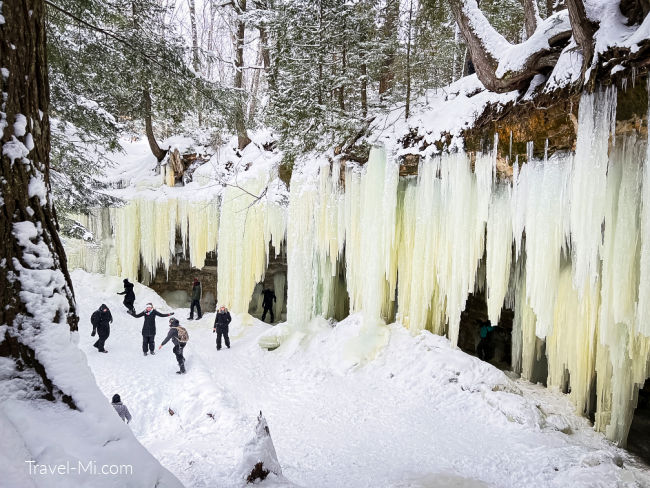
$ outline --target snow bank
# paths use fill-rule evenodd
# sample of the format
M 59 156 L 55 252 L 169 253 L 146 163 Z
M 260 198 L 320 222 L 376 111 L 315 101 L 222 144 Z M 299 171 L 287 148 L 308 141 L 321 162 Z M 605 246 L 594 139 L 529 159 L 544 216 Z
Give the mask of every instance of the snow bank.
M 270 476 L 260 486 L 275 487 L 301 486 L 318 487 L 346 486 L 357 487 L 455 486 L 481 487 L 556 486 L 642 486 L 650 481 L 649 475 L 626 454 L 593 431 L 586 420 L 576 416 L 566 396 L 520 380 L 514 381 L 490 365 L 453 348 L 448 340 L 424 330 L 414 336 L 398 324 L 387 325 L 388 342 L 377 350 L 374 360 L 352 363 L 347 349 L 363 331 L 363 314 L 356 314 L 335 325 L 316 318 L 307 329 L 294 331 L 277 351 L 267 352 L 257 345 L 261 337 L 276 328 L 254 319 L 246 326 L 236 316 L 231 327 L 232 348 L 216 352 L 212 330 L 213 313 L 198 321 L 184 322 L 185 308 L 175 313 L 192 338 L 185 351 L 187 375 L 177 376 L 175 361 L 167 346 L 153 356 L 141 356 L 140 321 L 127 316 L 116 292 L 122 288 L 119 279 L 75 271 L 72 276 L 76 287 L 87 291 L 80 298 L 80 344 L 106 396 L 119 392 L 135 419 L 129 424 L 140 441 L 189 487 L 242 487 L 240 464 L 254 454 L 256 443 L 249 444 L 260 409 L 267 420 L 283 476 Z M 106 356 L 92 349 L 89 316 L 100 301 L 108 304 L 115 318 Z M 168 310 L 154 291 L 136 283 L 136 309 L 151 301 L 164 312 Z M 158 324 L 159 343 L 166 323 L 163 318 Z

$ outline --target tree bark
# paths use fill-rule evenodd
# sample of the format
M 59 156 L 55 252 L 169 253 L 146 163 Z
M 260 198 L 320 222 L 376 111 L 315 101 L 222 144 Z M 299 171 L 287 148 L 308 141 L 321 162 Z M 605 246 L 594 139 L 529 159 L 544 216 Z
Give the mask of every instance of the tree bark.
M 192 45 L 192 57 L 193 67 L 196 74 L 199 74 L 200 70 L 199 50 L 196 17 L 195 0 L 188 0 L 191 27 Z M 202 124 L 201 97 L 197 90 L 196 98 L 198 122 L 200 127 Z
M 253 122 L 257 106 L 257 98 L 259 90 L 260 82 L 260 70 L 256 68 L 251 81 L 250 96 L 250 102 L 248 112 L 247 120 L 251 123 Z M 256 64 L 263 62 L 263 48 L 261 42 L 259 43 Z
M 362 63 L 360 68 L 361 72 L 360 87 L 360 94 L 362 114 L 364 118 L 367 116 L 368 109 L 367 92 L 368 77 L 367 72 L 367 67 L 366 62 Z
M 192 51 L 193 67 L 196 73 L 198 73 L 200 66 L 199 55 L 198 40 L 196 20 L 195 4 L 195 0 L 188 0 L 190 16 L 191 25 L 192 45 Z
M 526 56 L 516 69 L 504 69 L 502 73 L 498 73 L 500 57 L 504 52 L 512 51 L 513 46 L 494 29 L 477 6 L 476 0 L 450 0 L 451 10 L 469 49 L 472 61 L 478 77 L 485 87 L 489 90 L 497 92 L 504 92 L 523 88 L 535 74 L 554 67 L 559 57 L 561 50 L 568 41 L 572 31 L 566 20 L 566 14 L 558 13 L 553 17 L 546 20 L 538 27 L 544 31 L 539 34 L 545 36 L 550 47 L 544 46 L 540 43 L 533 44 L 531 49 L 527 48 L 526 42 L 522 43 L 522 54 Z
M 234 87 L 238 92 L 235 107 L 235 127 L 238 137 L 238 146 L 240 150 L 246 147 L 251 141 L 247 134 L 245 115 L 244 97 L 243 88 L 244 45 L 245 31 L 245 23 L 243 19 L 243 14 L 247 9 L 246 0 L 236 0 L 235 9 L 237 16 L 237 25 L 235 41 L 235 64 Z
M 411 36 L 412 24 L 413 4 L 413 0 L 410 0 L 409 5 L 408 30 L 407 42 L 406 65 L 406 94 L 405 117 L 408 121 L 410 114 L 411 90 L 411 42 L 412 44 Z
M 399 10 L 400 4 L 400 0 L 387 0 L 385 10 L 385 14 L 384 23 L 382 27 L 384 42 L 387 46 L 387 50 L 384 55 L 381 65 L 381 69 L 379 83 L 379 95 L 382 95 L 389 91 L 393 84 L 394 78 L 394 65 L 396 57 L 395 46 L 395 42 L 398 32 Z
M 582 51 L 583 59 L 582 73 L 584 74 L 592 61 L 594 53 L 594 35 L 598 27 L 597 23 L 589 18 L 586 12 L 584 4 L 582 0 L 566 0 L 570 20 L 574 38 Z
M 149 88 L 143 88 L 143 95 L 145 127 L 146 134 L 150 149 L 159 163 L 166 156 L 167 151 L 160 148 L 155 138 L 152 121 L 152 102 Z
M 4 23 L 0 24 L 0 58 L 3 68 L 7 68 L 0 81 L 4 97 L 3 110 L 0 114 L 0 125 L 3 129 L 0 150 L 2 156 L 0 174 L 0 323 L 7 326 L 0 342 L 0 356 L 12 358 L 22 377 L 31 379 L 36 394 L 50 400 L 62 401 L 72 408 L 76 408 L 73 400 L 58 389 L 48 377 L 48 372 L 39 361 L 34 346 L 41 331 L 59 324 L 67 324 L 71 332 L 77 330 L 78 319 L 76 315 L 73 289 L 62 244 L 58 236 L 58 225 L 50 193 L 49 154 L 50 149 L 49 92 L 46 49 L 45 9 L 43 0 L 23 0 L 2 3 Z
M 269 86 L 272 91 L 275 87 L 275 78 L 271 68 L 271 54 L 269 44 L 268 34 L 267 30 L 265 26 L 259 26 L 258 28 L 259 32 L 263 63 Z
M 524 24 L 527 38 L 529 38 L 533 35 L 537 28 L 537 21 L 539 14 L 537 5 L 536 0 L 520 0 L 524 10 Z
M 347 62 L 346 58 L 347 54 L 346 49 L 346 41 L 344 37 L 343 42 L 341 57 L 341 73 L 340 80 L 341 78 L 341 83 L 338 90 L 338 99 L 339 107 L 342 112 L 345 112 L 345 79 L 347 68 L 346 62 Z M 344 31 L 345 29 L 345 20 L 344 22 Z

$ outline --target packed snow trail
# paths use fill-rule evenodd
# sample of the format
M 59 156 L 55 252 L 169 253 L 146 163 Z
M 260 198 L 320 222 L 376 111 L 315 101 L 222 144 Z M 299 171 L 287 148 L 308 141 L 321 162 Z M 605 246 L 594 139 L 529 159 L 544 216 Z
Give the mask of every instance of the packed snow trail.
M 129 317 L 116 292 L 122 289 L 121 279 L 75 271 L 72 275 L 80 311 L 80 344 L 107 400 L 118 392 L 134 417 L 130 426 L 143 445 L 188 487 L 219 487 L 244 486 L 236 474 L 246 441 L 253 435 L 256 415 L 261 410 L 266 416 L 284 476 L 304 487 L 534 487 L 650 487 L 650 472 L 591 428 L 586 419 L 576 416 L 565 395 L 523 382 L 514 382 L 490 365 L 451 348 L 447 339 L 424 332 L 414 337 L 399 325 L 389 326 L 390 342 L 373 362 L 357 366 L 344 351 L 361 327 L 361 315 L 354 315 L 334 327 L 317 318 L 310 326 L 311 333 L 293 337 L 272 353 L 259 347 L 256 340 L 271 327 L 256 320 L 245 326 L 235 317 L 229 331 L 233 348 L 216 351 L 212 312 L 198 321 L 186 321 L 188 309 L 176 309 L 176 316 L 191 335 L 185 351 L 187 375 L 176 375 L 177 365 L 169 343 L 153 357 L 141 354 L 141 320 Z M 114 319 L 106 346 L 109 354 L 101 354 L 93 348 L 89 316 L 102 302 L 110 306 Z M 171 311 L 153 291 L 136 283 L 136 307 L 139 312 L 149 300 L 162 312 Z M 166 318 L 157 319 L 156 348 L 164 338 L 169 325 Z M 289 486 L 287 481 L 272 479 L 263 486 Z

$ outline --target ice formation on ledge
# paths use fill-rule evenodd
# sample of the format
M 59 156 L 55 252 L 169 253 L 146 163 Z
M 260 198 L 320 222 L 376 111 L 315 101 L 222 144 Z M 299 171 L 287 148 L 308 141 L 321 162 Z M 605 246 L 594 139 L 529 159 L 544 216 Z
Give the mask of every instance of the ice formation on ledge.
M 70 268 L 82 268 L 94 272 L 101 272 L 137 280 L 140 266 L 153 277 L 159 265 L 168 270 L 172 258 L 176 253 L 176 234 L 181 236 L 183 253 L 189 256 L 191 266 L 199 268 L 204 266 L 206 253 L 217 250 L 219 211 L 218 201 L 211 197 L 204 200 L 191 200 L 168 195 L 158 198 L 147 195 L 134 197 L 121 207 L 94 210 L 90 216 L 72 216 L 93 233 L 95 240 L 94 245 L 84 245 L 71 239 L 65 240 L 66 250 Z
M 222 195 L 219 232 L 217 281 L 217 297 L 219 305 L 224 305 L 233 311 L 239 313 L 247 313 L 251 296 L 257 283 L 263 280 L 269 258 L 269 245 L 273 246 L 276 256 L 280 253 L 286 230 L 285 216 L 283 207 L 265 194 L 269 181 L 267 176 L 259 175 L 248 179 L 239 185 L 228 187 Z
M 650 355 L 650 151 L 647 142 L 634 137 L 612 139 L 616 92 L 611 88 L 582 96 L 576 155 L 561 154 L 535 161 L 530 146 L 527 164 L 514 164 L 512 181 L 495 181 L 496 151 L 471 157 L 463 153 L 444 154 L 420 161 L 417 177 L 400 178 L 397 157 L 380 147 L 372 148 L 368 163 L 362 166 L 324 158 L 293 169 L 287 205 L 274 198 L 256 199 L 268 185 L 268 176 L 253 177 L 222 192 L 220 200 L 136 197 L 123 207 L 95 214 L 86 227 L 106 246 L 93 250 L 68 244 L 71 264 L 135 278 L 141 265 L 152 273 L 160 263 L 167 267 L 176 247 L 176 232 L 189 247 L 191 265 L 201 267 L 206 252 L 218 249 L 218 300 L 237 312 L 247 312 L 254 288 L 263 279 L 270 252 L 278 253 L 284 241 L 287 257 L 287 324 L 268 341 L 276 345 L 296 331 L 305 335 L 320 317 L 342 319 L 348 313 L 359 312 L 365 323 L 353 348 L 358 359 L 370 358 L 386 343 L 386 322 L 396 320 L 415 334 L 424 328 L 457 342 L 461 318 L 469 293 L 485 292 L 490 321 L 498 323 L 503 305 L 513 310 L 512 367 L 525 378 L 568 391 L 579 412 L 595 413 L 596 427 L 613 440 L 624 443 L 630 425 L 639 388 L 647 378 Z M 276 288 L 284 288 L 284 275 L 277 277 Z M 546 355 L 548 370 L 540 366 Z

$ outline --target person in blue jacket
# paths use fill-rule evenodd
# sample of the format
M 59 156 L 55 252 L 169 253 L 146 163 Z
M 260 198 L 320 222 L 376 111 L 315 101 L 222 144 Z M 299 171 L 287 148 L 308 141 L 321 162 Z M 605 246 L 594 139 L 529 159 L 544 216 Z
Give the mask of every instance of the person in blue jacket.
M 478 344 L 476 352 L 479 359 L 486 361 L 489 360 L 490 350 L 490 344 L 491 332 L 494 328 L 489 320 L 479 322 L 479 330 L 480 340 Z

